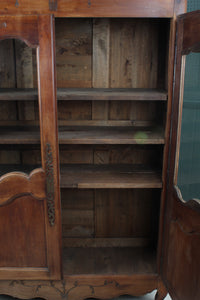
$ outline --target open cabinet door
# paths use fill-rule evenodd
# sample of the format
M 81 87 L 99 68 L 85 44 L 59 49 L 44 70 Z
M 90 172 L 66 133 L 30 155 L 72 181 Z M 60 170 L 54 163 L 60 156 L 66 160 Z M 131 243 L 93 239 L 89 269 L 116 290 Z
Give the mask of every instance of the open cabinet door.
M 176 60 L 174 73 L 175 79 L 174 83 L 171 136 L 171 145 L 169 159 L 169 168 L 167 204 L 163 253 L 163 264 L 161 274 L 170 294 L 172 299 L 181 300 L 200 300 L 200 10 L 195 12 L 187 13 L 178 17 L 177 22 Z
M 0 278 L 5 280 L 10 279 L 60 279 L 61 275 L 61 235 L 59 181 L 58 150 L 57 123 L 56 94 L 54 56 L 54 20 L 52 16 L 48 15 L 43 15 L 39 16 L 0 16 L 0 40 L 15 39 L 22 41 L 31 48 L 36 49 L 37 63 L 38 98 L 39 116 L 38 125 L 30 128 L 24 124 L 18 125 L 19 121 L 17 118 L 14 128 L 0 128 L 0 133 L 1 147 L 9 146 L 26 147 L 39 141 L 40 145 L 39 153 L 41 153 L 41 162 L 39 166 L 28 166 L 28 171 L 17 169 L 16 165 L 1 165 L 0 192 Z M 8 101 L 19 100 L 23 99 L 23 92 L 16 89 L 13 96 L 9 90 L 2 91 L 1 98 L 4 102 Z M 15 101 L 16 108 L 19 104 L 19 101 Z M 37 96 L 37 90 L 31 99 Z M 21 102 L 21 107 L 27 101 Z M 35 133 L 35 127 L 39 130 Z M 7 60 L 5 64 L 10 63 Z

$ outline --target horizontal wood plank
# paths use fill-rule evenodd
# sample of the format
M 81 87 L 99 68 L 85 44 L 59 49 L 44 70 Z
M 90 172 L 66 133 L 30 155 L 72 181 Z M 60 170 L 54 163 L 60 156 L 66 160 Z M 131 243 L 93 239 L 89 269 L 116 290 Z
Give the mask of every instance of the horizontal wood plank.
M 162 188 L 162 184 L 161 175 L 159 171 L 155 171 L 150 168 L 149 169 L 145 167 L 130 165 L 65 165 L 61 167 L 61 187 L 64 188 L 105 188 Z
M 147 100 L 160 101 L 167 101 L 167 93 L 165 90 L 149 89 L 121 89 L 99 88 L 84 88 L 80 89 L 72 88 L 67 89 L 63 88 L 59 88 L 57 91 L 57 99 L 60 100 L 118 100 L 122 101 L 124 100 L 149 101 Z M 37 89 L 0 89 L 0 101 L 7 100 L 13 101 L 16 100 L 22 101 L 27 100 L 37 100 L 38 96 Z
M 164 144 L 165 141 L 164 136 L 164 130 L 159 127 L 136 127 L 131 126 L 125 127 L 93 127 L 69 126 L 67 127 L 60 127 L 59 134 L 59 143 L 62 144 L 138 144 L 142 145 L 149 144 Z M 0 130 L 0 145 L 11 144 L 40 144 L 39 127 L 37 131 L 36 131 L 35 127 L 11 128 L 10 127 L 4 128 L 2 127 Z
M 47 14 L 54 13 L 56 17 L 124 17 L 164 17 L 168 18 L 173 17 L 174 4 L 174 0 L 153 0 L 149 1 L 141 0 L 125 0 L 121 1 L 111 0 L 97 0 L 91 1 L 71 0 L 47 1 L 35 0 L 31 3 L 30 0 L 25 0 L 21 3 L 13 1 L 1 0 L 0 5 L 1 14 L 20 14 L 18 15 L 27 14 Z

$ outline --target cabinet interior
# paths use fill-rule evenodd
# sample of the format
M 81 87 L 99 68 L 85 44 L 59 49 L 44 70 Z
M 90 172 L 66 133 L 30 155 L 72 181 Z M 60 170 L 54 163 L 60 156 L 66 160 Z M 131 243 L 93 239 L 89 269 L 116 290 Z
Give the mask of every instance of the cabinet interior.
M 57 88 L 60 153 L 62 219 L 63 265 L 64 274 L 113 274 L 156 273 L 156 256 L 158 237 L 160 203 L 161 199 L 163 153 L 165 142 L 165 123 L 167 108 L 167 89 L 169 25 L 169 19 L 92 19 L 82 18 L 78 19 L 56 18 L 55 26 Z M 0 90 L 0 135 L 0 161 L 2 174 L 15 170 L 31 171 L 35 165 L 41 166 L 39 126 L 39 113 L 37 97 L 36 51 L 17 40 L 7 40 L 0 43 Z

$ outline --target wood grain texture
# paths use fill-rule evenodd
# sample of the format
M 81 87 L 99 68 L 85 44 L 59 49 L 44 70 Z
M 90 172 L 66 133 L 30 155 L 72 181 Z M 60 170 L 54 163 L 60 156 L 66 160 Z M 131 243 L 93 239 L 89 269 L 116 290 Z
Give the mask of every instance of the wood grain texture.
M 107 88 L 109 87 L 110 57 L 110 19 L 93 19 L 93 57 L 92 80 L 93 88 Z M 102 120 L 100 119 L 108 120 L 108 101 L 99 102 L 93 101 L 92 106 L 92 120 Z
M 176 157 L 178 146 L 177 141 L 179 137 L 178 134 L 179 122 L 181 122 L 181 112 L 179 103 L 181 103 L 181 82 L 182 55 L 190 51 L 191 43 L 187 44 L 188 48 L 184 48 L 183 37 L 188 34 L 190 28 L 184 27 L 184 21 L 188 18 L 191 22 L 193 29 L 195 28 L 195 23 L 199 24 L 199 18 L 195 18 L 199 13 L 186 14 L 177 19 L 176 59 L 175 64 L 175 82 L 173 94 L 173 113 L 171 133 L 170 163 L 169 170 L 168 188 L 167 199 L 168 200 L 166 213 L 164 242 L 163 275 L 166 285 L 171 295 L 176 299 L 188 300 L 192 298 L 196 300 L 200 295 L 199 286 L 200 278 L 198 270 L 200 261 L 199 258 L 200 241 L 199 236 L 200 231 L 199 224 L 199 205 L 196 201 L 196 205 L 192 202 L 185 204 L 182 198 L 175 188 L 175 180 L 174 176 L 177 162 Z M 194 38 L 193 34 L 190 35 Z M 180 270 L 186 270 L 183 272 Z
M 94 248 L 76 248 L 64 248 L 63 254 L 64 262 L 65 262 L 63 267 L 64 271 L 64 274 L 69 275 L 77 274 L 84 275 L 94 274 L 103 275 L 115 275 L 120 274 L 120 275 L 143 274 L 156 274 L 155 263 L 155 255 L 154 251 L 147 247 L 146 248 L 138 247 L 135 248 L 131 247 L 120 247 L 114 248 L 108 247 Z
M 63 0 L 58 1 L 57 14 L 61 16 L 65 15 L 64 11 L 67 7 L 67 15 L 71 17 L 132 17 L 172 17 L 173 11 L 173 0 L 168 1 L 152 0 L 150 4 L 150 2 L 136 0 L 130 1 L 126 0 L 122 1 L 124 2 L 111 0 L 107 1 L 103 0 L 104 1 L 94 0 L 90 2 L 85 1 L 84 3 L 79 0 L 76 1 L 68 0 L 69 1 Z
M 47 264 L 46 249 L 45 225 L 41 226 L 44 222 L 45 214 L 45 208 L 44 201 L 38 201 L 31 195 L 24 195 L 21 193 L 14 201 L 0 208 L 0 216 L 2 224 L 0 230 L 0 238 L 2 242 L 0 249 L 0 279 L 6 279 L 6 268 L 32 268 L 36 267 L 45 269 Z M 13 276 L 14 279 L 17 275 Z M 5 267 L 5 273 L 3 272 Z
M 98 127 L 86 128 L 82 127 L 67 128 L 62 131 L 62 128 L 59 133 L 59 140 L 60 144 L 164 144 L 164 139 L 162 133 L 162 129 L 156 128 L 139 128 L 135 129 L 131 127 L 117 127 L 113 128 L 105 127 Z
M 24 173 L 16 172 L 9 173 L 1 177 L 0 178 L 0 206 L 2 206 L 6 205 L 21 195 L 26 195 L 28 194 L 33 196 L 34 198 L 39 199 L 45 199 L 46 195 L 46 191 L 45 172 L 41 169 L 35 169 L 29 176 Z
M 0 58 L 1 56 L 0 65 L 0 87 L 3 88 L 15 88 L 15 70 L 14 63 L 15 59 L 14 50 L 14 45 L 13 40 L 1 40 L 0 43 Z
M 37 48 L 38 70 L 38 81 L 41 135 L 42 169 L 38 171 L 34 170 L 30 176 L 16 172 L 4 175 L 1 179 L 1 187 L 0 192 L 2 196 L 2 205 L 0 213 L 5 213 L 5 218 L 10 220 L 9 207 L 17 205 L 21 198 L 26 195 L 27 202 L 22 200 L 21 212 L 18 206 L 14 213 L 16 216 L 16 220 L 20 220 L 20 215 L 24 218 L 26 214 L 28 224 L 34 224 L 34 215 L 38 226 L 32 225 L 31 229 L 22 225 L 19 221 L 16 223 L 15 234 L 19 244 L 18 249 L 25 249 L 24 256 L 24 264 L 19 255 L 23 255 L 23 251 L 5 257 L 5 264 L 0 267 L 0 278 L 9 279 L 34 279 L 38 278 L 43 279 L 48 278 L 59 279 L 61 270 L 60 253 L 61 226 L 59 221 L 60 215 L 58 167 L 57 134 L 57 125 L 55 85 L 54 60 L 54 35 L 53 16 L 2 16 L 0 19 L 1 26 L 0 35 L 0 39 L 11 38 L 18 38 L 25 42 L 28 46 Z M 47 201 L 47 187 L 46 183 L 47 179 L 46 168 L 46 143 L 52 144 L 53 153 L 52 166 L 54 169 L 53 185 L 55 185 L 55 211 L 57 223 L 53 229 L 51 230 L 48 220 Z M 4 253 L 8 247 L 8 254 L 13 245 L 11 244 L 13 224 L 7 221 L 7 241 L 5 244 Z M 23 82 L 23 77 L 17 79 L 20 86 L 33 85 L 29 81 L 29 76 L 26 77 L 27 82 Z M 17 44 L 15 44 L 18 53 L 16 56 L 19 65 L 23 66 L 21 53 L 19 53 Z M 33 266 L 28 255 L 28 247 L 31 247 L 30 253 L 33 257 Z M 33 201 L 33 196 L 44 199 L 44 201 Z M 28 56 L 24 66 L 30 61 L 30 54 L 28 51 Z M 26 113 L 24 116 L 18 115 L 19 119 L 27 119 Z M 27 237 L 30 232 L 32 234 L 33 240 Z M 27 244 L 24 245 L 24 239 L 27 239 Z M 12 262 L 16 259 L 16 267 Z M 21 68 L 22 74 L 25 69 Z M 40 212 L 38 208 L 42 205 Z M 41 251 L 42 259 L 39 254 Z M 2 256 L 3 261 L 5 256 Z
M 40 115 L 40 129 L 41 151 L 42 166 L 46 173 L 51 172 L 45 175 L 50 175 L 50 181 L 46 183 L 53 195 L 53 212 L 55 213 L 54 217 L 55 221 L 54 226 L 51 226 L 48 219 L 49 215 L 45 219 L 47 239 L 47 247 L 48 265 L 50 268 L 50 278 L 59 280 L 61 276 L 61 219 L 59 179 L 59 160 L 58 139 L 57 116 L 56 93 L 55 62 L 55 51 L 54 20 L 52 15 L 42 16 L 41 14 L 38 18 L 38 27 L 42 30 L 39 30 L 39 48 L 37 48 L 38 70 L 39 107 Z M 49 201 L 46 205 L 46 210 L 49 206 Z M 47 155 L 47 149 L 49 149 L 48 154 L 48 158 Z
M 9 3 L 5 0 L 1 0 L 0 10 L 1 14 L 48 14 L 54 12 L 56 17 L 173 17 L 174 0 L 151 0 L 151 2 L 143 0 L 128 0 L 120 1 L 108 0 L 110 1 L 102 0 L 104 1 L 94 0 L 90 2 L 78 0 L 75 1 L 71 0 L 58 0 L 57 3 L 56 10 L 52 12 L 52 8 L 48 6 L 50 5 L 48 0 L 39 1 L 41 0 L 36 0 L 30 5 L 29 0 L 25 0 L 22 2 L 13 0 Z
M 187 1 L 183 0 L 179 1 L 176 0 L 174 3 L 174 17 L 170 21 L 169 33 L 168 68 L 168 72 L 166 78 L 167 79 L 166 86 L 168 86 L 168 97 L 166 125 L 165 134 L 166 142 L 164 147 L 163 158 L 163 189 L 161 197 L 161 203 L 159 232 L 158 253 L 158 269 L 159 271 L 162 263 L 160 258 L 162 255 L 162 250 L 163 252 L 165 242 L 167 241 L 165 233 L 164 233 L 168 226 L 165 222 L 169 215 L 167 212 L 170 204 L 170 201 L 167 202 L 168 193 L 167 192 L 167 186 L 168 174 L 167 170 L 169 167 L 169 156 L 170 146 L 171 120 L 173 108 L 172 103 L 173 105 L 174 79 L 175 49 L 176 37 L 177 33 L 176 29 L 177 24 L 176 20 L 178 15 L 185 13 L 187 10 Z M 172 164 L 170 160 L 170 166 Z
M 103 189 L 101 190 L 95 190 L 96 212 L 96 220 L 95 229 L 96 237 L 101 238 L 119 238 L 123 239 L 128 237 L 133 238 L 144 238 L 152 240 L 156 234 L 156 228 L 158 221 L 159 209 L 160 191 L 152 189 L 144 190 L 146 189 L 109 189 L 107 190 Z
M 61 187 L 64 188 L 128 188 L 161 188 L 162 184 L 159 172 L 154 171 L 151 169 L 140 168 L 128 165 L 124 165 L 118 166 L 119 165 L 111 166 L 103 165 L 99 166 L 85 165 L 64 165 L 61 170 Z
M 60 128 L 59 135 L 59 143 L 62 144 L 137 144 L 141 145 L 146 144 L 164 144 L 164 140 L 163 131 L 161 128 L 157 128 L 129 127 L 89 127 L 73 126 L 69 127 L 65 126 L 67 127 Z M 20 130 L 16 128 L 13 129 L 8 127 L 0 130 L 0 144 L 6 145 L 7 144 L 40 144 L 40 137 L 39 130 L 37 130 L 33 127 L 25 127 Z
M 89 19 L 79 19 L 77 23 L 77 19 L 71 19 L 56 19 L 55 29 L 56 31 L 56 56 L 57 78 L 57 87 L 62 88 L 76 88 L 88 88 L 92 87 L 92 21 Z
M 38 29 L 37 16 L 1 16 L 0 23 L 0 40 L 5 39 L 15 38 L 23 40 L 29 47 L 37 47 L 39 43 L 38 38 Z M 31 31 L 31 36 L 30 34 Z
M 157 101 L 163 101 L 167 100 L 167 93 L 165 90 L 151 89 L 122 89 L 96 88 L 90 88 L 92 89 L 86 88 L 57 88 L 57 100 L 65 100 L 69 101 L 71 100 L 75 101 L 86 100 L 86 101 L 113 100 L 128 101 L 126 100 L 146 101 L 150 100 Z M 38 100 L 37 91 L 36 89 L 28 89 L 30 88 L 23 89 L 17 88 L 19 89 L 0 89 L 0 101 L 12 101 L 16 100 L 21 101 L 27 100 L 26 101 Z
M 37 297 L 49 300 L 62 300 L 64 299 L 83 300 L 87 298 L 94 298 L 105 299 L 117 297 L 121 295 L 125 295 L 140 296 L 150 292 L 157 288 L 159 280 L 157 275 L 150 275 L 152 274 L 142 275 L 138 274 L 129 276 L 123 275 L 101 276 L 92 274 L 94 275 L 82 276 L 64 276 L 63 281 L 0 281 L 0 294 L 10 295 L 14 297 L 20 297 L 24 299 L 29 299 L 35 297 Z
M 112 19 L 110 25 L 110 88 L 157 88 L 158 44 L 159 43 L 158 36 L 158 31 L 159 21 L 157 20 L 152 21 L 151 19 L 120 19 L 120 23 L 117 19 Z
M 166 276 L 170 290 L 175 294 L 178 299 L 188 300 L 192 296 L 193 299 L 198 299 L 200 291 L 199 288 L 200 281 L 199 272 L 200 262 L 198 253 L 200 248 L 200 237 L 199 214 L 195 210 L 189 209 L 183 206 L 180 202 L 180 200 L 176 199 L 174 216 L 176 216 L 176 219 L 172 219 L 170 225 L 170 242 L 168 250 L 168 260 L 170 263 L 170 265 L 167 270 Z M 184 268 L 185 271 L 184 274 L 179 272 L 177 268 Z M 193 279 L 191 281 L 191 273 Z M 171 263 L 173 266 L 171 269 Z
M 67 237 L 75 238 L 79 237 L 86 238 L 90 238 L 94 236 L 94 205 L 93 203 L 94 199 L 93 194 L 94 196 L 94 190 L 84 190 L 84 191 L 76 189 L 61 189 L 62 209 L 62 225 L 63 243 L 65 243 L 64 240 Z

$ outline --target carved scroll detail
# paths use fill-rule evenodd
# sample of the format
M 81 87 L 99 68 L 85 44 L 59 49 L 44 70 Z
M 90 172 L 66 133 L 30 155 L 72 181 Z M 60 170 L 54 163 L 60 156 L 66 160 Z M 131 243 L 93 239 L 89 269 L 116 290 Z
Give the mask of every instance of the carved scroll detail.
M 122 295 L 127 295 L 140 296 L 151 292 L 158 287 L 156 275 L 151 279 L 143 276 L 137 279 L 136 277 L 132 276 L 129 278 L 121 276 L 121 278 L 114 279 L 108 278 L 97 278 L 89 276 L 90 277 L 83 278 L 76 276 L 68 277 L 63 277 L 65 278 L 61 281 L 0 281 L 0 294 L 5 294 L 10 295 L 16 297 L 30 299 L 30 298 L 37 297 L 48 300 L 83 300 L 87 298 L 106 299 L 111 299 L 114 297 L 118 297 Z
M 54 190 L 54 179 L 53 160 L 52 149 L 50 144 L 48 142 L 46 145 L 46 183 L 47 201 L 47 205 L 49 222 L 51 226 L 54 226 L 55 222 L 55 213 Z

